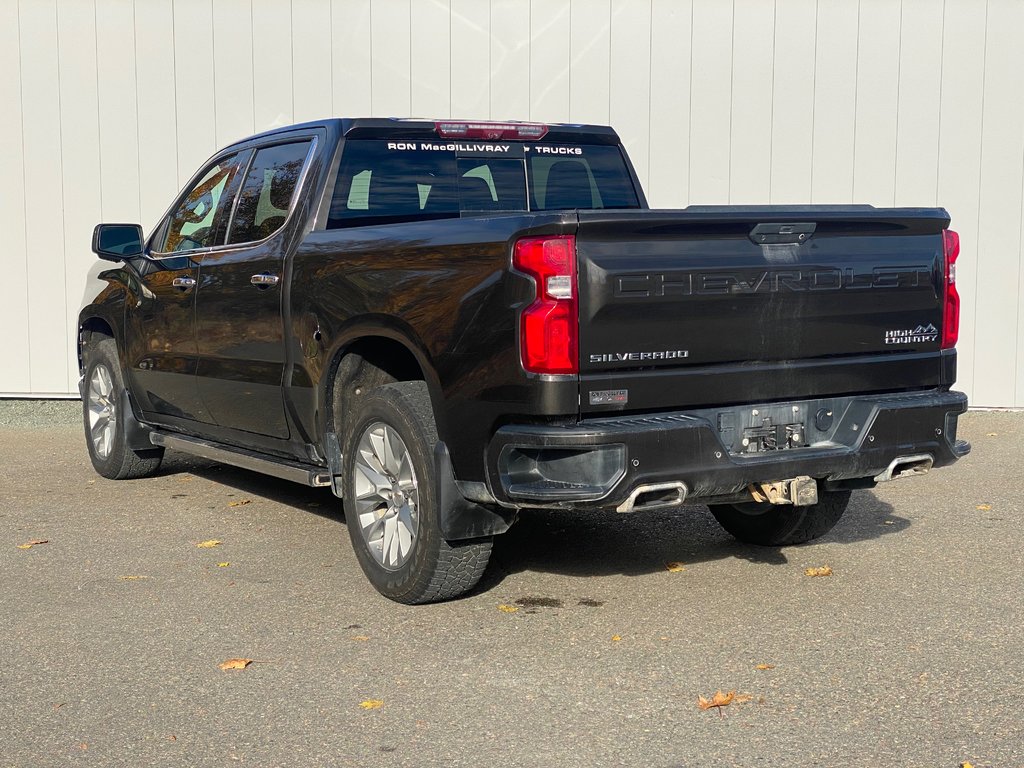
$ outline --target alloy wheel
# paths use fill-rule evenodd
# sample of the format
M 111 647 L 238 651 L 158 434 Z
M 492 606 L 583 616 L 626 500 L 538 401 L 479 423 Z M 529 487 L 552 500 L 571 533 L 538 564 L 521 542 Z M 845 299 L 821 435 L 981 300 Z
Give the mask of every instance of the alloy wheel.
M 390 572 L 399 569 L 410 558 L 415 545 L 419 524 L 419 504 L 417 479 L 411 456 L 405 442 L 395 430 L 383 422 L 376 422 L 367 426 L 360 438 L 353 468 L 356 521 L 369 550 L 379 565 Z
M 88 413 L 90 436 L 95 454 L 101 459 L 107 459 L 112 451 L 116 430 L 116 408 L 112 375 L 106 366 L 101 363 L 94 367 L 90 378 L 88 392 Z

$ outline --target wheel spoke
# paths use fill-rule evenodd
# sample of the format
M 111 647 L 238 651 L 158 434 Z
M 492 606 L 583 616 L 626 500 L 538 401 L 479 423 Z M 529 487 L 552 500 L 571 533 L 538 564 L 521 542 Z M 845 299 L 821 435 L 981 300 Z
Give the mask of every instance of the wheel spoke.
M 367 541 L 373 541 L 380 537 L 384 524 L 385 516 L 380 515 L 379 508 L 367 513 L 359 514 L 359 520 L 362 532 Z
M 399 464 L 396 458 L 395 441 L 402 446 L 402 452 L 404 453 L 404 445 L 399 437 L 388 427 L 384 425 L 383 432 L 383 455 L 380 457 L 386 471 L 393 477 L 398 474 Z
M 109 373 L 105 366 L 100 366 L 96 369 L 99 388 L 99 393 L 104 398 L 108 398 L 112 391 L 113 387 L 111 378 Z
M 107 419 L 106 409 L 103 408 L 90 402 L 88 406 L 88 414 L 91 431 L 94 435 L 100 424 L 100 422 Z
M 411 502 L 407 501 L 398 511 L 398 518 L 399 522 L 408 532 L 410 537 L 415 537 L 418 529 L 418 522 L 415 507 Z
M 396 528 L 400 554 L 404 557 L 408 555 L 411 551 L 414 534 L 414 530 L 410 527 L 407 508 L 403 506 L 400 510 L 396 518 Z
M 109 423 L 109 416 L 106 412 L 94 413 L 90 413 L 91 430 L 92 436 L 97 436 L 103 433 Z
M 396 474 L 397 479 L 400 489 L 406 492 L 414 491 L 416 487 L 416 480 L 409 453 L 406 450 L 401 457 L 401 461 Z
M 385 450 L 384 439 L 385 441 L 383 425 L 378 428 L 370 428 L 360 442 L 361 451 L 364 443 L 369 451 L 373 460 L 379 467 L 381 472 L 386 474 L 388 470 L 384 460 Z
M 366 498 L 370 492 L 376 493 L 382 499 L 388 499 L 381 492 L 386 490 L 390 492 L 391 484 L 386 477 L 369 463 L 367 455 L 361 451 L 356 459 L 356 468 L 359 473 L 356 478 L 356 489 L 358 498 Z
M 395 559 L 392 552 L 395 541 L 395 526 L 392 518 L 386 517 L 383 520 L 383 532 L 381 541 L 382 545 L 382 560 L 384 565 L 395 565 Z

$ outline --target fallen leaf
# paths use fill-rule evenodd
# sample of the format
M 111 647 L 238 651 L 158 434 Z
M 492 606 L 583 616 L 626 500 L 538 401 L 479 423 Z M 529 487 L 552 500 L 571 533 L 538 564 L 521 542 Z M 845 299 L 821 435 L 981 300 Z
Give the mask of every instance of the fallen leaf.
M 222 563 L 217 563 L 217 567 L 222 568 L 228 567 L 230 566 L 230 562 L 220 562 Z
M 125 575 L 120 577 L 121 580 L 128 581 L 143 580 L 147 578 L 146 576 L 136 575 Z
M 213 539 L 198 543 L 196 548 L 212 548 L 221 545 L 222 542 L 219 540 Z
M 521 609 L 517 606 L 509 605 L 505 604 L 501 604 L 497 607 L 499 611 L 507 613 L 513 613 L 518 611 Z
M 685 567 L 683 563 L 679 562 L 670 562 L 665 564 L 666 570 L 672 573 L 676 573 L 684 571 Z
M 56 711 L 65 706 L 66 702 L 63 702 L 56 704 L 53 706 L 53 710 Z
M 974 768 L 972 764 L 968 761 L 965 761 L 960 763 L 960 768 Z
M 760 670 L 770 670 L 775 668 L 776 665 L 763 663 L 755 665 L 755 669 Z
M 238 669 L 243 669 L 250 665 L 255 660 L 246 658 L 231 658 L 218 665 L 219 668 L 224 671 Z
M 829 565 L 818 567 L 805 569 L 804 573 L 806 576 L 815 577 L 831 576 L 833 572 Z
M 17 545 L 17 548 L 22 549 L 29 549 L 35 546 L 49 543 L 49 540 L 43 540 L 37 539 L 21 544 Z
M 176 735 L 175 734 L 171 734 L 168 738 L 168 740 L 172 741 L 176 741 L 177 739 Z
M 976 506 L 977 511 L 990 511 L 992 507 L 991 506 L 990 504 L 981 504 Z
M 383 705 L 383 700 L 365 700 L 358 705 L 365 710 L 372 710 L 381 708 Z
M 710 700 L 699 694 L 697 704 L 700 709 L 705 711 L 714 708 L 718 709 L 720 716 L 722 715 L 722 708 L 732 703 L 736 695 L 734 690 L 727 693 L 717 690 Z
M 369 636 L 363 635 L 354 635 L 351 639 L 358 642 L 366 642 L 370 639 Z
M 228 503 L 228 507 L 236 507 L 251 504 L 253 500 L 247 499 L 243 499 L 239 500 L 235 500 Z
M 88 744 L 85 742 L 79 743 L 79 747 L 82 751 L 86 751 L 88 748 Z
M 614 635 L 610 638 L 612 642 L 620 642 L 623 638 L 619 635 Z

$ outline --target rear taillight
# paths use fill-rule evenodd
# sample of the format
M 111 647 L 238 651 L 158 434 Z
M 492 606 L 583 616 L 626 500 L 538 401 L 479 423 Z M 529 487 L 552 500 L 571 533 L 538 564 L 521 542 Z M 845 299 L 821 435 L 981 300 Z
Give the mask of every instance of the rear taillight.
M 579 370 L 578 361 L 578 311 L 576 277 L 576 252 L 574 235 L 523 238 L 516 242 L 513 254 L 513 266 L 534 278 L 537 298 L 520 314 L 520 346 L 522 367 L 528 372 L 542 374 L 577 374 Z
M 960 307 L 960 301 L 956 286 L 956 262 L 960 249 L 959 236 L 954 230 L 943 230 L 944 260 L 943 303 L 943 321 L 941 349 L 947 349 L 952 348 L 956 345 L 958 338 Z

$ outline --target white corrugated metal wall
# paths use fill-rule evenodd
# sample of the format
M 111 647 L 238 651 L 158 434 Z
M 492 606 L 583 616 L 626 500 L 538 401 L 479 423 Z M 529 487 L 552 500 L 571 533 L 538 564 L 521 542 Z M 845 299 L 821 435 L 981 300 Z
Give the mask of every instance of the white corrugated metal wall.
M 706 203 L 850 203 L 946 206 L 962 236 L 960 382 L 976 405 L 1024 407 L 1024 270 L 1021 265 L 1024 189 L 1023 0 L 351 0 L 0 0 L 0 230 L 4 237 L 0 395 L 59 395 L 75 392 L 74 327 L 94 222 L 139 221 L 150 228 L 184 180 L 221 144 L 268 127 L 330 115 L 435 116 L 611 123 L 624 138 L 653 205 L 664 208 Z

